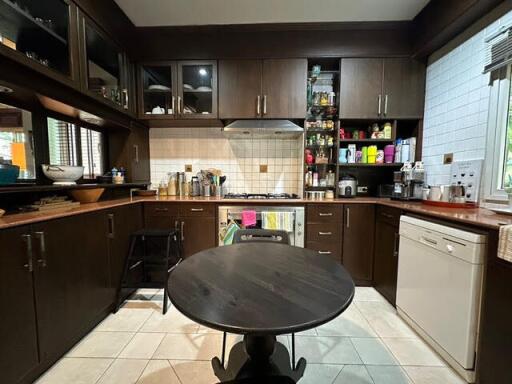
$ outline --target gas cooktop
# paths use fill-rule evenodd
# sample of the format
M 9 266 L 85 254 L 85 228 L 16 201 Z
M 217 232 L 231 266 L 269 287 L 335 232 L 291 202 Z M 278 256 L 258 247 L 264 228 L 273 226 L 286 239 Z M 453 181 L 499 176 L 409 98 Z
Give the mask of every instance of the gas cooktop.
M 224 199 L 264 199 L 262 200 L 269 199 L 299 199 L 299 196 L 295 194 L 281 193 L 276 194 L 272 193 L 266 194 L 257 194 L 237 193 L 229 193 L 224 196 Z

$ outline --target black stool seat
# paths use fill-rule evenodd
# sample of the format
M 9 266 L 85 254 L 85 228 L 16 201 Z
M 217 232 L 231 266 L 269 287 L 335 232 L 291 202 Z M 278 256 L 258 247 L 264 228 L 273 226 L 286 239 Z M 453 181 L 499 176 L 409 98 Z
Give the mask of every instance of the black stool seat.
M 123 289 L 154 288 L 164 288 L 163 309 L 163 314 L 167 312 L 168 292 L 168 280 L 171 273 L 174 269 L 181 261 L 181 237 L 178 229 L 150 229 L 142 229 L 132 233 L 130 237 L 130 245 L 129 252 L 127 256 L 120 285 L 118 288 L 115 312 L 119 309 L 123 301 L 121 294 Z

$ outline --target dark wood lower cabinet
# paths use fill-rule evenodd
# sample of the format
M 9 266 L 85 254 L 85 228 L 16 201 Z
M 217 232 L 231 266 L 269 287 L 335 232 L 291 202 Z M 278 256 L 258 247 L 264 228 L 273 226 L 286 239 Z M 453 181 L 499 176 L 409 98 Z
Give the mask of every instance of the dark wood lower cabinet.
M 37 328 L 34 296 L 33 275 L 28 266 L 30 256 L 27 241 L 31 235 L 30 226 L 23 226 L 0 231 L 0 300 L 2 307 L 0 311 L 0 382 L 6 384 L 17 383 L 38 366 L 39 362 L 37 336 Z
M 206 249 L 211 248 L 216 246 L 216 228 L 215 217 L 184 217 L 180 219 L 182 232 L 183 248 L 183 257 L 188 257 L 196 253 Z
M 374 226 L 375 228 L 375 208 L 373 204 L 348 204 L 344 206 L 344 216 L 345 222 L 343 231 L 342 260 L 344 266 L 358 285 L 371 285 L 373 274 Z
M 376 215 L 375 242 L 373 280 L 373 285 L 392 305 L 396 305 L 397 274 L 398 268 L 399 230 L 400 210 L 386 207 L 378 207 Z
M 107 244 L 107 224 L 100 211 L 41 223 L 33 226 L 35 265 L 35 291 L 41 360 L 53 360 L 72 346 L 85 330 L 89 329 L 100 312 L 109 306 L 108 284 L 109 286 Z

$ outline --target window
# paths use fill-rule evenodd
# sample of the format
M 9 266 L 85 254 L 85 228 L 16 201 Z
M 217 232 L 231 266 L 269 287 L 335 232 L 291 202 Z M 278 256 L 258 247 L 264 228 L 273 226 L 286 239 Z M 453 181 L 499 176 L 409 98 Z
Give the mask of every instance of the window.
M 0 163 L 9 163 L 18 166 L 20 169 L 18 179 L 35 179 L 35 164 L 33 146 L 32 115 L 30 112 L 3 104 L 0 104 Z
M 103 174 L 103 138 L 101 133 L 93 130 L 77 126 L 73 124 L 48 117 L 48 137 L 50 161 L 51 165 L 61 165 L 84 166 L 84 178 L 91 179 Z

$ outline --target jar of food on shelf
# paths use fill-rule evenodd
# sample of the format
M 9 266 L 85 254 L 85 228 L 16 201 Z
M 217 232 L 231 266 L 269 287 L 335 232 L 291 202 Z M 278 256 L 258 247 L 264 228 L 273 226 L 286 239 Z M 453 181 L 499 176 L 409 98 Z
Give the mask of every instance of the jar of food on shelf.
M 328 96 L 327 92 L 321 92 L 320 95 L 320 105 L 325 106 L 330 105 Z
M 384 139 L 391 139 L 392 135 L 392 127 L 391 123 L 388 122 L 384 124 L 383 131 Z
M 328 101 L 329 105 L 334 105 L 335 103 L 335 92 L 332 92 L 332 91 L 328 93 Z
M 327 140 L 327 144 L 330 148 L 331 147 L 334 145 L 334 138 L 331 136 L 329 136 Z
M 332 187 L 336 186 L 335 185 L 335 173 L 332 172 L 332 170 L 329 170 L 326 177 L 327 182 L 327 186 Z

